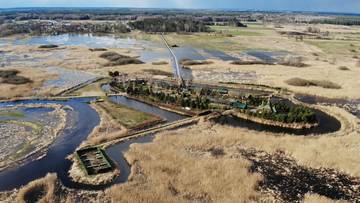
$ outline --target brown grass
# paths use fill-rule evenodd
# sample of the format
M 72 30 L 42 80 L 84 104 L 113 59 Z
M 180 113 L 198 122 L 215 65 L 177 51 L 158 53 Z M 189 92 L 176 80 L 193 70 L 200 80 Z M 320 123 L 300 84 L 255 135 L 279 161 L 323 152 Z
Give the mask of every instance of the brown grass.
M 30 202 L 49 203 L 54 202 L 56 185 L 57 183 L 57 178 L 56 174 L 49 174 L 45 177 L 31 182 L 22 188 L 20 190 L 15 201 L 21 203 Z M 37 194 L 41 194 L 42 193 L 44 194 L 39 197 L 36 197 Z
M 306 203 L 345 203 L 348 201 L 340 201 L 332 200 L 322 196 L 315 194 L 306 194 L 303 202 Z
M 260 202 L 265 196 L 254 189 L 261 177 L 248 171 L 249 163 L 236 153 L 236 148 L 251 148 L 263 150 L 271 154 L 281 150 L 288 156 L 294 157 L 300 165 L 315 168 L 334 168 L 354 176 L 360 176 L 357 160 L 360 158 L 356 152 L 360 139 L 357 135 L 358 125 L 355 117 L 335 107 L 328 107 L 327 111 L 339 115 L 343 125 L 342 130 L 331 135 L 325 135 L 317 137 L 307 136 L 308 137 L 285 135 L 254 131 L 243 128 L 235 128 L 228 126 L 216 125 L 205 123 L 179 130 L 162 133 L 156 137 L 152 144 L 134 144 L 126 154 L 126 158 L 132 166 L 132 172 L 129 182 L 121 185 L 114 186 L 106 192 L 112 197 L 114 202 L 211 202 Z M 306 197 L 307 203 L 314 199 L 321 201 L 327 199 L 319 196 Z
M 47 94 L 46 89 L 42 92 L 38 91 L 40 92 L 34 91 L 41 87 L 44 81 L 58 77 L 54 74 L 50 74 L 39 69 L 35 68 L 29 68 L 21 67 L 23 68 L 19 68 L 3 69 L 6 70 L 16 70 L 20 72 L 16 75 L 22 77 L 27 78 L 32 81 L 31 83 L 21 84 L 15 84 L 1 83 L 1 77 L 0 80 L 0 91 L 1 93 L 0 98 L 12 98 L 16 97 L 33 96 L 39 94 Z
M 324 80 L 308 80 L 300 78 L 292 78 L 286 81 L 285 82 L 290 85 L 295 86 L 315 86 L 324 88 L 329 89 L 341 89 L 341 86 L 337 84 L 330 81 Z
M 235 202 L 253 202 L 260 199 L 260 194 L 254 190 L 257 183 L 261 179 L 260 175 L 249 172 L 250 163 L 244 159 L 238 158 L 234 159 L 230 155 L 226 155 L 226 150 L 222 148 L 222 143 L 213 142 L 212 139 L 208 141 L 210 135 L 202 132 L 203 128 L 196 128 L 194 129 L 179 130 L 174 132 L 167 132 L 159 135 L 153 143 L 141 145 L 133 145 L 130 151 L 126 153 L 126 158 L 133 167 L 130 181 L 124 184 L 112 187 L 108 192 L 114 202 Z

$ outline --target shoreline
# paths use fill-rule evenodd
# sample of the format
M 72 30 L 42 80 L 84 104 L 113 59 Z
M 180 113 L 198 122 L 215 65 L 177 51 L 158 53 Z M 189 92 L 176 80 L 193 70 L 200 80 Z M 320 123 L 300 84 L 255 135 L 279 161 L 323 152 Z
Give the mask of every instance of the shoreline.
M 264 125 L 267 125 L 275 127 L 287 128 L 299 130 L 302 129 L 308 129 L 313 128 L 319 126 L 319 122 L 311 124 L 312 123 L 285 123 L 277 121 L 261 118 L 249 115 L 245 113 L 239 112 L 235 112 L 234 110 L 231 110 L 224 112 L 223 115 L 232 115 L 241 119 L 242 119 Z

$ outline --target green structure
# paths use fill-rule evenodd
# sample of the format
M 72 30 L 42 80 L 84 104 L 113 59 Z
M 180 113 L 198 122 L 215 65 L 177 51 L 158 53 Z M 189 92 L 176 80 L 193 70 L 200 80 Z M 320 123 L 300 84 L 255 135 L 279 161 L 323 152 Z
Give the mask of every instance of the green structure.
M 261 105 L 257 107 L 257 112 L 262 112 L 277 113 L 277 110 L 276 109 L 272 104 L 270 100 L 266 101 L 268 102 L 263 101 Z
M 239 109 L 244 110 L 248 108 L 248 105 L 245 103 L 239 102 L 241 101 L 235 101 L 237 102 L 232 102 L 230 105 L 231 107 Z
M 224 95 L 229 93 L 229 90 L 225 88 L 219 88 L 218 90 L 217 88 L 217 92 L 220 94 L 223 94 Z
M 81 167 L 85 171 L 87 175 L 94 175 L 111 171 L 113 169 L 113 165 L 110 160 L 102 149 L 98 147 L 89 147 L 91 148 L 86 148 L 76 151 L 76 157 L 80 163 Z

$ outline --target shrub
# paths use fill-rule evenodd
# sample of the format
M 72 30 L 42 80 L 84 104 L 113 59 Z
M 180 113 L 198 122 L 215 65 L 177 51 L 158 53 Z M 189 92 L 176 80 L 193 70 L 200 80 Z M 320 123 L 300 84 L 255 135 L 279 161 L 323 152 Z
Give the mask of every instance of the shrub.
M 0 70 L 0 76 L 1 78 L 5 78 L 12 77 L 18 74 L 20 72 L 17 70 Z
M 306 30 L 307 32 L 312 33 L 320 33 L 321 31 L 319 28 L 315 27 L 308 27 Z
M 99 56 L 102 58 L 106 59 L 110 61 L 115 61 L 119 59 L 127 58 L 131 58 L 131 57 L 119 54 L 115 52 L 106 52 L 104 53 L 103 53 Z
M 142 71 L 149 73 L 153 75 L 161 75 L 169 77 L 172 77 L 173 75 L 173 73 L 168 72 L 160 70 L 154 69 L 145 69 Z
M 100 55 L 100 57 L 106 59 L 111 62 L 106 64 L 106 66 L 115 66 L 119 65 L 136 64 L 141 64 L 145 63 L 136 58 L 119 54 L 115 52 L 105 52 Z
M 337 69 L 345 71 L 351 70 L 347 67 L 345 66 L 341 66 Z
M 2 78 L 1 82 L 3 83 L 10 84 L 18 85 L 23 84 L 31 83 L 33 81 L 25 77 L 16 75 L 20 72 L 17 70 L 0 70 L 0 78 Z
M 286 66 L 301 67 L 305 67 L 308 66 L 304 63 L 303 62 L 303 58 L 300 56 L 286 56 L 284 59 L 280 60 L 278 64 Z
M 293 86 L 316 86 L 329 89 L 340 89 L 341 87 L 341 86 L 337 84 L 330 81 L 324 80 L 308 80 L 300 78 L 292 78 L 288 80 L 287 79 L 286 83 Z
M 102 51 L 107 51 L 107 49 L 103 48 L 90 48 L 89 50 L 93 52 Z
M 214 62 L 210 61 L 202 61 L 194 60 L 184 59 L 179 62 L 183 65 L 187 66 L 196 65 L 202 65 L 211 64 Z
M 11 84 L 18 85 L 30 83 L 33 81 L 29 79 L 22 76 L 19 76 L 15 75 L 15 76 L 4 78 L 3 77 L 2 83 Z
M 54 44 L 51 44 L 47 45 L 43 45 L 39 46 L 39 48 L 46 49 L 58 48 L 59 46 Z
M 159 61 L 155 62 L 152 62 L 153 65 L 166 65 L 169 63 L 166 61 Z

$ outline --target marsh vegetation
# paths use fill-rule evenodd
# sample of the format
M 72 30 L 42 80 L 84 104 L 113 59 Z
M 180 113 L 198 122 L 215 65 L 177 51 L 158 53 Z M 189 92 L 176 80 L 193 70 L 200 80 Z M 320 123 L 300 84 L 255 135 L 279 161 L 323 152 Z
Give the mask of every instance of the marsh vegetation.
M 20 71 L 16 70 L 0 70 L 0 83 L 11 84 L 16 85 L 20 85 L 30 83 L 32 83 L 32 80 L 23 76 L 19 76 Z
M 305 87 L 308 86 L 313 86 L 320 87 L 328 89 L 341 89 L 341 86 L 337 84 L 327 80 L 310 80 L 299 78 L 292 78 L 286 81 L 286 83 L 290 85 L 297 86 Z
M 143 64 L 144 62 L 134 57 L 132 57 L 124 55 L 119 54 L 115 52 L 105 52 L 100 55 L 100 57 L 105 59 L 109 61 L 105 66 L 116 66 L 120 65 L 137 64 Z

